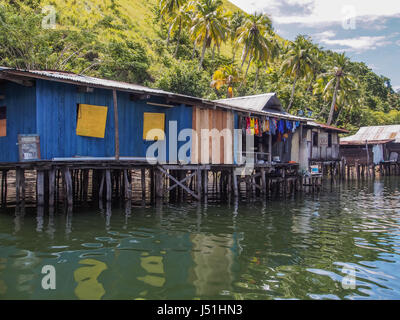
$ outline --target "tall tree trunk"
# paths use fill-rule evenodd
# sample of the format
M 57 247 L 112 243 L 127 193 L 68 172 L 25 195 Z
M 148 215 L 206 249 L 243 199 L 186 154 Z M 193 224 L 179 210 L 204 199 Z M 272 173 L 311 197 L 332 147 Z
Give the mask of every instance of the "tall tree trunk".
M 208 37 L 207 35 L 203 40 L 203 47 L 201 56 L 200 65 L 199 67 L 201 68 L 203 65 L 204 58 L 205 54 L 206 48 Z
M 195 40 L 193 44 L 193 48 L 192 57 L 190 58 L 194 59 L 196 51 L 196 42 Z
M 259 71 L 260 69 L 258 65 L 257 67 L 255 81 L 254 86 L 254 90 L 256 90 L 257 86 L 257 84 L 259 76 Z
M 212 54 L 212 60 L 214 60 L 215 56 L 216 43 L 215 45 L 215 42 L 213 47 Z
M 337 95 L 338 89 L 339 91 L 340 82 L 340 78 L 338 77 L 337 76 L 335 88 L 333 96 L 332 102 L 328 119 L 327 124 L 327 125 L 331 125 L 333 118 L 334 111 L 336 103 Z
M 172 24 L 170 24 L 168 29 L 167 44 L 166 42 L 168 48 L 168 46 L 169 46 L 171 34 Z
M 339 111 L 339 112 L 335 121 L 334 125 L 337 126 L 339 119 L 343 110 L 343 106 Z
M 174 55 L 175 59 L 177 56 L 180 42 L 180 38 L 181 34 L 182 23 L 180 21 L 179 29 L 177 37 L 177 44 L 176 49 Z
M 240 70 L 242 70 L 245 62 L 247 58 L 249 51 L 249 46 L 246 50 L 246 53 L 242 62 Z
M 248 71 L 250 67 L 252 60 L 253 56 L 252 58 L 252 55 L 250 55 L 248 64 L 245 74 L 245 78 L 247 78 Z
M 296 73 L 295 78 L 293 84 L 291 95 L 290 101 L 288 107 L 287 106 L 287 111 L 288 113 L 291 108 L 294 100 L 294 98 L 295 88 L 297 80 L 297 75 Z
M 307 89 L 307 92 L 308 90 L 311 94 L 312 96 L 313 94 L 313 84 L 315 83 L 316 79 L 316 72 L 313 72 L 313 77 Z

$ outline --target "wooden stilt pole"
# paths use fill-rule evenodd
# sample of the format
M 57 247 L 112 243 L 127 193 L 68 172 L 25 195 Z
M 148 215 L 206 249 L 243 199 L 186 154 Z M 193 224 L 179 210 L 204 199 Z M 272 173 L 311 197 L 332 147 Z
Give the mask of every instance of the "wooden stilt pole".
M 146 170 L 147 169 L 143 168 L 141 170 L 141 182 L 142 196 L 142 200 L 145 201 L 146 199 Z
M 261 194 L 264 195 L 265 195 L 266 191 L 266 182 L 265 169 L 263 168 L 260 169 L 261 177 Z
M 71 172 L 69 168 L 65 168 L 63 169 L 64 175 L 64 179 L 66 190 L 67 201 L 68 207 L 72 207 L 73 205 L 73 185 L 71 176 Z
M 204 180 L 203 185 L 204 195 L 207 196 L 208 196 L 208 170 L 203 170 L 203 174 Z
M 37 172 L 37 205 L 40 207 L 44 206 L 44 171 L 40 170 L 38 171 Z
M 129 180 L 128 174 L 128 170 L 123 170 L 124 186 L 124 190 L 125 196 L 124 194 L 125 200 L 132 200 L 132 186 L 130 181 Z
M 238 179 L 238 178 L 236 174 L 235 169 L 235 167 L 234 169 L 233 167 L 231 175 L 232 174 L 233 185 L 234 197 L 237 198 L 239 197 Z
M 16 200 L 17 206 L 20 202 L 20 193 L 21 183 L 20 179 L 21 173 L 21 169 L 17 167 L 16 170 Z
M 49 207 L 54 207 L 55 197 L 55 190 L 56 170 L 53 168 L 52 167 L 49 171 L 48 175 L 49 183 Z
M 111 175 L 111 171 L 110 169 L 106 169 L 105 173 L 106 175 L 105 180 L 106 178 L 106 202 L 111 202 L 112 200 L 112 186 Z
M 202 197 L 202 173 L 201 169 L 197 169 L 197 192 L 199 199 L 200 201 Z

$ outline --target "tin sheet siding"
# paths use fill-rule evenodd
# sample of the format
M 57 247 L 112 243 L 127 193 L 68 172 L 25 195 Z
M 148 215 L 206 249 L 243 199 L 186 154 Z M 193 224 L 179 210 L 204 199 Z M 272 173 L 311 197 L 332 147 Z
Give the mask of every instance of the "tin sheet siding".
M 7 126 L 7 137 L 0 137 L 0 162 L 15 162 L 19 161 L 18 148 L 17 144 L 18 138 L 18 134 L 36 134 L 36 120 L 35 87 L 26 87 L 8 82 L 7 83 L 0 85 L 0 94 L 5 94 L 5 99 L 0 101 L 0 106 L 6 106 Z
M 101 89 L 97 89 L 92 93 L 78 93 L 76 86 L 42 80 L 38 80 L 36 85 L 37 87 L 37 126 L 41 141 L 41 150 L 43 159 L 50 159 L 56 157 L 91 156 L 114 156 L 114 126 L 112 98 L 112 93 Z M 76 135 L 77 113 L 77 104 L 88 104 L 104 106 L 108 106 L 108 110 L 106 127 L 104 139 L 78 136 Z
M 165 131 L 166 155 L 169 160 L 169 149 L 168 145 L 171 139 L 169 129 L 169 121 L 177 121 L 177 136 L 182 129 L 192 129 L 192 107 L 188 107 L 184 105 L 180 105 L 173 108 L 168 108 L 149 105 L 144 101 L 138 101 L 132 102 L 129 98 L 129 94 L 125 93 L 118 93 L 119 128 L 120 144 L 120 156 L 128 156 L 145 157 L 146 155 L 147 148 L 155 142 L 151 141 L 147 141 L 143 140 L 143 116 L 144 112 L 157 113 L 165 113 Z M 178 150 L 182 145 L 186 142 L 178 142 Z M 165 101 L 158 101 L 161 103 L 165 103 Z M 186 141 L 190 141 L 188 137 Z
M 50 159 L 56 157 L 90 156 L 97 157 L 111 157 L 115 155 L 114 113 L 112 91 L 103 89 L 94 89 L 94 93 L 79 93 L 76 86 L 42 80 L 37 80 L 37 126 L 41 139 L 42 159 Z M 178 135 L 181 129 L 191 129 L 192 108 L 181 105 L 174 108 L 167 108 L 148 105 L 145 101 L 131 101 L 129 93 L 118 92 L 119 135 L 120 143 L 120 156 L 128 156 L 145 157 L 147 149 L 153 142 L 143 140 L 143 112 L 150 112 L 165 113 L 166 142 L 169 141 L 169 121 L 177 120 L 178 130 Z M 76 132 L 77 116 L 77 104 L 88 104 L 108 107 L 105 139 L 77 136 Z M 179 147 L 186 142 L 179 142 Z M 168 145 L 166 146 L 168 160 Z

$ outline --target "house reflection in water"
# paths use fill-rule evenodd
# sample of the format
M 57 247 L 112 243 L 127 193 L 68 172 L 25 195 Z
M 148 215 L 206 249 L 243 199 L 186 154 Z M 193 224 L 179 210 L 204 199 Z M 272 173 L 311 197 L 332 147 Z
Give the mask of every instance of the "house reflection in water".
M 193 244 L 192 258 L 195 265 L 191 271 L 192 282 L 196 289 L 196 295 L 199 297 L 205 297 L 210 298 L 215 297 L 219 297 L 232 291 L 232 285 L 234 281 L 234 269 L 236 250 L 234 235 L 230 235 L 226 234 L 222 235 L 208 234 L 200 233 L 202 234 L 192 234 L 190 237 Z

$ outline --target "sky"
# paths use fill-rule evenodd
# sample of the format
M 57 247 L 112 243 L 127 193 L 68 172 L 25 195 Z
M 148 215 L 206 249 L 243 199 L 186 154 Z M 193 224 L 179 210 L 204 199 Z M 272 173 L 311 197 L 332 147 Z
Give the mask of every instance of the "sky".
M 339 52 L 343 52 L 354 61 L 362 61 L 379 75 L 383 75 L 389 78 L 394 89 L 400 91 L 400 0 L 229 0 L 248 13 L 259 12 L 266 13 L 272 19 L 274 28 L 277 34 L 286 39 L 293 40 L 299 34 L 307 35 L 323 48 Z

